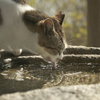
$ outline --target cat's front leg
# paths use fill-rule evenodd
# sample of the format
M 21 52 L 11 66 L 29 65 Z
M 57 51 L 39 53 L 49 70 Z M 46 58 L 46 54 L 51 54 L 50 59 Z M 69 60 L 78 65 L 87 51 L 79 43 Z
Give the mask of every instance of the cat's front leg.
M 1 52 L 0 53 L 0 70 L 3 70 L 11 68 L 11 65 L 12 57 L 18 56 L 22 53 L 22 49 L 12 50 L 11 48 L 10 51 L 9 49 L 7 53 L 7 51 Z
M 10 50 L 10 51 L 14 56 L 18 56 L 21 55 L 22 51 L 22 49 L 18 49 L 14 50 Z

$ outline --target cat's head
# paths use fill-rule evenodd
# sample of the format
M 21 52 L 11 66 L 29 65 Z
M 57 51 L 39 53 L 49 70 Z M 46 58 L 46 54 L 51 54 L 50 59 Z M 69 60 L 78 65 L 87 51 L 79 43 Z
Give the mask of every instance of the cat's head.
M 54 17 L 47 18 L 39 22 L 38 25 L 39 26 L 38 29 L 39 37 L 38 42 L 39 46 L 43 49 L 39 49 L 41 50 L 39 51 L 42 57 L 46 60 L 51 62 L 55 62 L 58 61 L 58 60 L 63 58 L 63 52 L 65 49 L 67 45 L 64 33 L 62 27 L 63 20 L 65 16 L 66 15 L 61 13 L 63 12 L 59 12 L 59 13 L 53 16 Z
M 46 61 L 55 62 L 59 61 L 58 60 L 63 58 L 63 52 L 65 49 L 67 45 L 64 32 L 63 33 L 62 24 L 65 16 L 66 15 L 61 12 L 61 11 L 55 15 L 50 17 L 47 15 L 38 11 L 34 11 L 36 10 L 33 11 L 29 11 L 25 12 L 24 17 L 23 15 L 23 19 L 25 23 L 29 29 L 30 30 L 35 34 L 36 33 L 38 33 L 38 40 L 37 38 L 38 42 L 36 44 L 35 48 L 37 53 L 41 55 Z

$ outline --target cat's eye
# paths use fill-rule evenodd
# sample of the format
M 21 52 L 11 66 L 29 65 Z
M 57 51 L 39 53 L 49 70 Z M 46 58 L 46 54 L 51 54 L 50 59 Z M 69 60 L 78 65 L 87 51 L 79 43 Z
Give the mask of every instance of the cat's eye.
M 55 48 L 46 46 L 46 45 L 43 46 L 51 50 L 55 50 L 59 55 L 61 54 L 60 51 Z
M 60 55 L 61 54 L 60 51 L 57 50 L 58 54 Z

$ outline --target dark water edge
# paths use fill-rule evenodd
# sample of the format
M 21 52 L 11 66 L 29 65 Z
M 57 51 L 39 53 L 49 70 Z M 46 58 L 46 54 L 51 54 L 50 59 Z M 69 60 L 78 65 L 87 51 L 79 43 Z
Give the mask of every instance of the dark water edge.
M 11 67 L 11 69 L 0 71 L 0 95 L 7 93 L 22 92 L 23 92 L 36 89 L 40 89 L 49 87 L 62 86 L 76 85 L 85 84 L 95 84 L 100 83 L 100 66 L 96 64 L 86 63 L 87 64 L 71 63 L 67 64 L 63 62 L 60 61 L 58 64 L 57 68 L 54 70 L 52 70 L 52 68 L 51 64 L 47 64 L 43 62 L 38 62 L 38 61 L 33 64 L 16 64 L 10 65 Z

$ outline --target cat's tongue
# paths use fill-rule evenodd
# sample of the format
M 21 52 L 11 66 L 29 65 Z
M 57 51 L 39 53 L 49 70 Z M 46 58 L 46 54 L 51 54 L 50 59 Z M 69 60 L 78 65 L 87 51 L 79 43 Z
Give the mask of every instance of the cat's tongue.
M 56 69 L 57 63 L 55 62 L 51 62 L 52 66 L 52 69 Z

